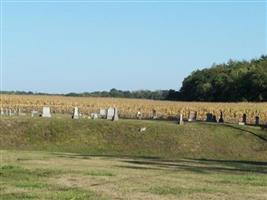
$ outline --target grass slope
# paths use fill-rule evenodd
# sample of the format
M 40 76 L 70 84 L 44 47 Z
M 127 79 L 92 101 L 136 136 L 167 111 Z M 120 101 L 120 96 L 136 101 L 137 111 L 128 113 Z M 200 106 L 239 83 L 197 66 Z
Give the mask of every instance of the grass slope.
M 57 117 L 49 119 L 21 117 L 15 117 L 11 118 L 1 118 L 0 123 L 0 148 L 12 150 L 37 150 L 46 151 L 69 152 L 91 155 L 120 155 L 135 156 L 169 158 L 173 159 L 180 158 L 214 159 L 235 160 L 247 160 L 262 161 L 267 160 L 267 132 L 256 127 L 239 126 L 224 124 L 200 123 L 188 123 L 183 126 L 179 126 L 173 122 L 161 121 L 150 121 L 122 120 L 114 122 L 103 120 L 90 120 L 86 119 L 74 120 L 63 117 Z M 146 127 L 148 131 L 140 133 L 138 129 L 142 127 Z

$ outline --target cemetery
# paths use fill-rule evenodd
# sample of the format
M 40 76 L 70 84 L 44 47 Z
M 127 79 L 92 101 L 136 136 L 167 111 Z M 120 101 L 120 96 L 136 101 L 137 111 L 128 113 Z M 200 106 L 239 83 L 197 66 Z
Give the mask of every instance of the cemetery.
M 181 198 L 198 199 L 214 199 L 218 196 L 227 199 L 250 199 L 252 193 L 256 195 L 256 200 L 262 200 L 266 192 L 267 182 L 267 169 L 266 165 L 267 155 L 267 121 L 262 112 L 255 112 L 251 115 L 246 112 L 240 112 L 230 117 L 228 112 L 222 109 L 201 111 L 194 108 L 183 107 L 166 117 L 162 115 L 162 111 L 156 107 L 145 111 L 141 106 L 126 113 L 120 107 L 109 104 L 94 106 L 93 110 L 88 111 L 78 104 L 71 106 L 63 112 L 53 105 L 47 104 L 28 108 L 21 106 L 0 106 L 0 147 L 3 154 L 3 164 L 0 170 L 3 180 L 6 184 L 2 187 L 4 199 L 32 199 L 36 197 L 49 200 L 55 197 L 55 191 L 59 191 L 58 187 L 63 188 L 57 194 L 56 199 L 123 199 L 127 196 L 131 199 L 177 199 Z M 19 192 L 9 193 L 14 187 Z
M 100 108 L 98 112 L 90 113 L 89 112 L 87 118 L 85 113 L 84 117 L 78 107 L 74 107 L 71 116 L 72 119 L 79 119 L 83 118 L 94 119 L 94 120 L 99 119 L 104 119 L 112 121 L 119 121 L 119 110 L 115 107 L 110 107 L 106 109 Z M 217 121 L 217 116 L 211 113 L 206 113 L 206 120 L 198 119 L 197 115 L 197 111 L 192 110 L 188 112 L 188 118 L 184 117 L 184 111 L 177 113 L 177 120 L 179 125 L 183 125 L 186 122 L 204 122 L 221 123 L 236 124 L 229 121 L 228 122 L 224 120 L 224 115 L 221 110 Z M 267 122 L 261 121 L 259 115 L 255 115 L 255 120 L 252 124 L 247 122 L 247 115 L 244 113 L 240 119 L 239 119 L 237 124 L 241 126 L 245 125 L 265 127 L 267 124 Z M 6 108 L 0 107 L 0 117 L 9 116 L 27 116 L 26 112 L 22 112 L 21 108 L 12 109 L 10 108 Z M 39 116 L 45 118 L 51 118 L 52 116 L 50 107 L 44 106 L 41 111 L 34 110 L 27 114 L 32 117 Z M 134 119 L 143 120 L 141 119 L 148 120 L 161 120 L 156 115 L 156 109 L 152 109 L 152 118 L 142 118 L 142 112 L 139 110 L 136 114 L 136 118 L 132 118 Z M 56 114 L 58 113 L 53 113 Z

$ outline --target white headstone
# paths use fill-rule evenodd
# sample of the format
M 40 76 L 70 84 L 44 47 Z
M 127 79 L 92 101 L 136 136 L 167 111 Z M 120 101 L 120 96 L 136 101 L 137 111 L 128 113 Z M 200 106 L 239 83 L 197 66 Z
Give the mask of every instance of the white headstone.
M 114 108 L 114 115 L 112 120 L 114 121 L 118 121 L 119 120 L 118 113 L 118 109 L 116 108 Z
M 12 109 L 9 109 L 8 111 L 8 115 L 11 116 L 12 116 Z
M 194 111 L 190 111 L 189 116 L 188 122 L 189 120 L 189 122 L 196 121 L 197 114 L 198 113 Z
M 43 107 L 42 117 L 46 117 L 50 118 L 51 117 L 50 108 L 51 107 Z
M 141 120 L 142 118 L 142 114 L 139 110 L 136 115 L 137 119 Z
M 75 119 L 79 119 L 79 111 L 78 107 L 75 107 L 73 111 L 73 114 L 72 118 Z
M 109 109 L 108 107 L 107 114 L 107 119 L 109 120 L 113 120 L 114 115 L 115 113 L 115 109 L 111 107 Z
M 1 106 L 1 116 L 5 115 L 4 114 L 4 110 Z
M 35 114 L 38 114 L 38 111 L 32 110 L 31 115 L 31 117 L 34 117 Z
M 179 125 L 183 125 L 184 123 L 183 118 L 183 114 L 180 114 Z
M 107 110 L 105 109 L 100 109 L 100 112 L 99 113 L 101 117 L 106 118 L 107 114 Z

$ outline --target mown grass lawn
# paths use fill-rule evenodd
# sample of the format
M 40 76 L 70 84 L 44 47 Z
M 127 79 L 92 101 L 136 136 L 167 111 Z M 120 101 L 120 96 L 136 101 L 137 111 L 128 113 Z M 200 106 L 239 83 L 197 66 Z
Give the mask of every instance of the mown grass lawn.
M 192 159 L 166 160 L 154 157 L 99 156 L 86 155 L 82 154 L 42 152 L 36 151 L 11 151 L 1 150 L 1 156 L 0 181 L 1 199 L 64 199 L 68 200 L 89 199 L 154 199 L 226 199 L 241 200 L 248 199 L 263 200 L 267 199 L 267 162 L 230 161 L 224 160 L 208 160 Z

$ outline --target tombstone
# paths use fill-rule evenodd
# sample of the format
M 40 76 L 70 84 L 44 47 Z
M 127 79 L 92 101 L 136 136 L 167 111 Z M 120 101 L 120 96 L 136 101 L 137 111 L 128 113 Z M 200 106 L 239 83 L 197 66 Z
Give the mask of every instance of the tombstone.
M 107 114 L 107 120 L 112 120 L 114 116 L 115 112 L 115 109 L 111 107 L 109 109 L 108 107 Z
M 1 114 L 1 116 L 5 115 L 4 110 L 1 106 L 0 116 Z
M 157 119 L 157 114 L 155 109 L 153 109 L 152 119 L 153 117 L 153 119 Z
M 213 122 L 217 123 L 217 120 L 216 115 L 213 115 L 212 119 L 212 123 Z
M 107 110 L 105 109 L 100 109 L 100 113 L 99 111 L 100 115 L 101 118 L 106 118 L 107 116 Z
M 51 107 L 43 107 L 42 117 L 50 118 L 51 117 L 50 108 Z
M 118 109 L 116 108 L 114 108 L 114 115 L 112 120 L 114 121 L 118 121 L 119 120 L 118 113 Z
M 73 111 L 72 119 L 79 119 L 79 111 L 78 107 L 75 107 Z
M 242 126 L 246 124 L 243 122 L 239 122 L 238 125 L 242 125 Z
M 189 114 L 189 119 L 188 120 L 189 122 L 196 121 L 197 116 L 197 112 L 193 111 L 190 111 Z
M 207 122 L 213 122 L 213 114 L 211 113 L 207 113 L 206 116 L 207 116 L 206 121 Z
M 21 112 L 21 109 L 19 107 L 18 112 L 18 116 L 26 116 L 26 113 Z
M 224 123 L 223 114 L 222 110 L 220 113 L 219 123 Z
M 136 115 L 137 119 L 141 120 L 142 119 L 142 115 L 140 111 L 138 111 Z
M 8 112 L 8 116 L 12 116 L 13 112 L 12 114 L 12 109 L 9 109 Z
M 9 111 L 7 107 L 5 110 L 5 115 L 8 116 L 9 115 Z
M 255 119 L 255 124 L 256 126 L 260 125 L 260 120 L 259 116 L 256 116 Z
M 31 113 L 31 117 L 34 117 L 35 114 L 38 114 L 38 111 L 32 110 Z
M 247 118 L 246 114 L 243 114 L 242 119 L 242 121 L 245 125 L 247 122 Z
M 98 114 L 96 113 L 91 113 L 91 119 L 95 120 L 98 119 Z
M 183 118 L 183 114 L 181 112 L 179 120 L 179 125 L 183 125 L 184 123 Z

